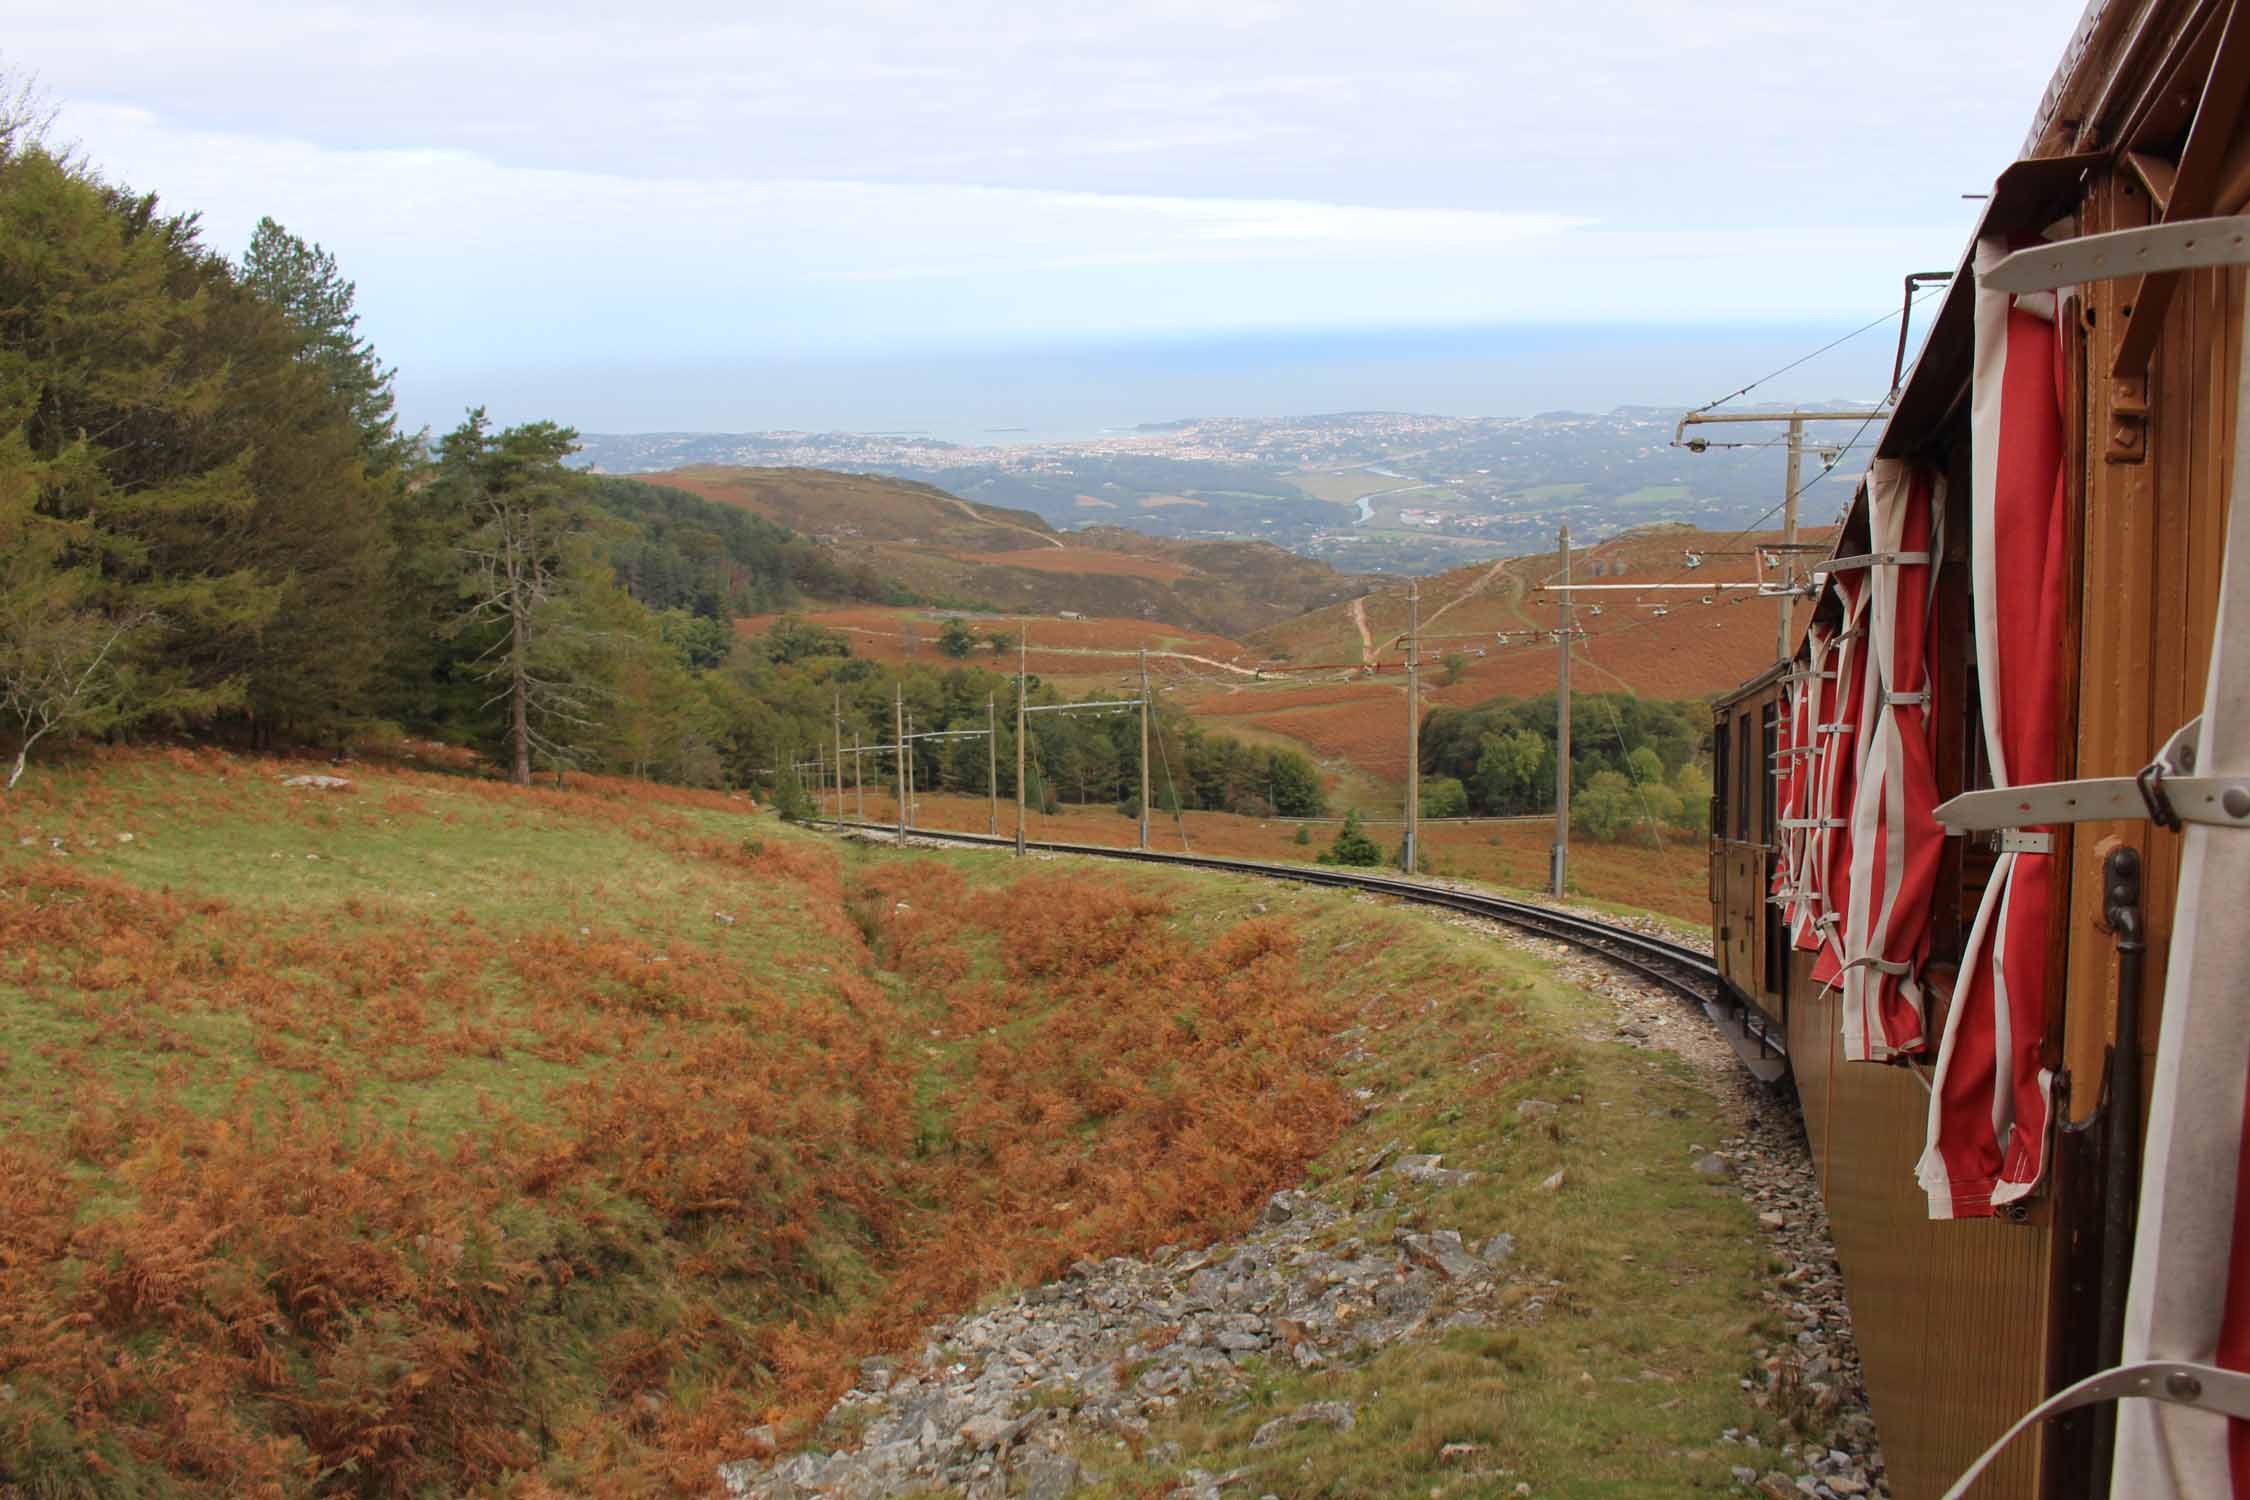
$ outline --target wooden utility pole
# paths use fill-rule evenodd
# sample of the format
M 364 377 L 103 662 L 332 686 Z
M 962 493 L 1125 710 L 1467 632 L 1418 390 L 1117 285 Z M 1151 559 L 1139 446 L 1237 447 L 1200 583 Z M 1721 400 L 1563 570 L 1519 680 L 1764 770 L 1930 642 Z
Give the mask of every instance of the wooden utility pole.
M 913 813 L 915 792 L 914 754 L 911 746 L 915 738 L 914 723 L 911 715 L 907 715 L 904 748 L 905 823 L 909 829 L 914 825 Z
M 832 696 L 834 723 L 835 763 L 835 819 L 840 822 L 844 819 L 843 747 L 841 732 L 840 690 Z
M 1139 848 L 1145 851 L 1149 846 L 1151 779 L 1149 761 L 1150 753 L 1150 705 L 1146 652 L 1145 647 L 1140 650 L 1140 754 Z
M 1025 854 L 1025 794 L 1027 663 L 1027 628 L 1019 627 L 1019 653 L 1018 698 L 1016 720 L 1016 802 L 1015 853 L 1020 858 Z
M 1699 453 L 1711 446 L 1709 438 L 1685 438 L 1686 427 L 1710 424 L 1787 422 L 1784 510 L 1785 539 L 1781 561 L 1784 588 L 1780 596 L 1777 659 L 1787 660 L 1795 653 L 1791 627 L 1796 582 L 1795 551 L 1805 423 L 1813 421 L 1857 421 L 1864 427 L 1888 415 L 1880 410 L 1755 412 L 1751 411 L 1718 412 L 1701 410 L 1687 412 L 1676 426 L 1673 444 Z M 1843 449 L 1824 454 L 1824 463 L 1832 468 Z
M 1798 505 L 1804 425 L 1803 417 L 1793 417 L 1789 421 L 1786 452 L 1784 517 L 1784 548 L 1781 560 L 1786 591 L 1779 599 L 1779 621 L 1777 639 L 1777 660 L 1787 660 L 1794 654 L 1791 625 L 1795 578 L 1795 548 L 1798 532 Z
M 1556 834 L 1552 852 L 1552 894 L 1559 899 L 1566 895 L 1568 849 L 1570 828 L 1571 762 L 1571 688 L 1570 681 L 1572 614 L 1568 587 L 1570 579 L 1570 546 L 1566 524 L 1560 530 L 1559 542 L 1565 590 L 1557 595 L 1560 615 L 1559 641 Z
M 995 697 L 988 694 L 988 726 L 987 730 L 988 748 L 988 793 L 989 797 L 988 834 L 997 836 L 997 751 Z
M 1421 650 L 1419 640 L 1419 579 L 1409 579 L 1409 623 L 1407 657 L 1408 714 L 1406 808 L 1401 858 L 1403 869 L 1410 874 L 1418 870 L 1419 794 L 1419 670 Z
M 902 839 L 906 831 L 906 747 L 902 687 L 894 684 L 894 730 L 896 738 L 896 772 L 895 783 L 898 795 L 897 832 Z
M 853 778 L 856 808 L 856 817 L 858 821 L 865 822 L 864 783 L 860 733 L 855 730 L 853 745 Z

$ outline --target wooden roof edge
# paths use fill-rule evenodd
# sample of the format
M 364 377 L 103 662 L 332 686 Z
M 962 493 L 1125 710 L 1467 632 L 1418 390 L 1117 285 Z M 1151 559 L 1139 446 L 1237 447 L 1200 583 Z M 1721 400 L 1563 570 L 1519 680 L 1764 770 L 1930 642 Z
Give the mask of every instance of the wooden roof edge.
M 2088 152 L 2018 160 L 1999 175 L 1985 210 L 1962 255 L 1937 316 L 1930 328 L 1876 448 L 1878 458 L 1912 458 L 1937 438 L 1967 389 L 1973 366 L 1973 259 L 1977 240 L 1996 235 L 2016 236 L 2035 231 L 2076 208 L 2086 172 L 2110 159 L 2107 152 Z

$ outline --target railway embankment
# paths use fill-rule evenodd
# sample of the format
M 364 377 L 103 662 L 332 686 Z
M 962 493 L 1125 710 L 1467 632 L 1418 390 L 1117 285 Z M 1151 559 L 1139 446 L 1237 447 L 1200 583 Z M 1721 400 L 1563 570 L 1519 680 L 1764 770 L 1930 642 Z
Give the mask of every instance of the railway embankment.
M 1672 995 L 1565 946 L 1466 915 L 1412 921 L 1481 950 L 1486 983 L 1537 998 L 1507 1007 L 1517 1038 L 1539 1040 L 1539 1061 L 1486 1090 L 1475 1083 L 1500 1055 L 1469 1056 L 1457 1073 L 1431 1068 L 1431 1048 L 1466 1016 L 1425 999 L 1416 1015 L 1344 1030 L 1338 1058 L 1365 1113 L 1301 1186 L 1272 1194 L 1247 1232 L 1210 1243 L 1078 1262 L 1067 1275 L 928 1326 L 917 1350 L 868 1360 L 802 1448 L 723 1470 L 729 1493 L 757 1500 L 934 1493 L 976 1496 L 1608 1494 L 1852 1497 L 1888 1493 L 1827 1231 L 1791 1102 L 1749 1080 L 1704 1016 Z

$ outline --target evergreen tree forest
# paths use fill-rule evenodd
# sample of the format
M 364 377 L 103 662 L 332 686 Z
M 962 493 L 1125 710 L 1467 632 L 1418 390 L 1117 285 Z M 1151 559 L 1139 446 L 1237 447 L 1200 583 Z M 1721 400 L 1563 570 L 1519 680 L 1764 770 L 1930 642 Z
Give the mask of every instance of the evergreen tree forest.
M 497 429 L 480 410 L 435 440 L 398 429 L 389 371 L 359 332 L 354 287 L 329 253 L 265 219 L 238 259 L 207 243 L 198 223 L 50 148 L 22 110 L 0 118 L 0 732 L 12 785 L 41 753 L 74 739 L 190 733 L 262 745 L 330 745 L 389 731 L 482 745 L 515 780 L 575 766 L 713 784 L 774 753 L 776 715 L 748 707 L 774 663 L 735 642 L 736 616 L 787 609 L 806 596 L 911 604 L 913 596 L 772 523 L 676 490 L 569 470 L 574 433 L 546 422 Z

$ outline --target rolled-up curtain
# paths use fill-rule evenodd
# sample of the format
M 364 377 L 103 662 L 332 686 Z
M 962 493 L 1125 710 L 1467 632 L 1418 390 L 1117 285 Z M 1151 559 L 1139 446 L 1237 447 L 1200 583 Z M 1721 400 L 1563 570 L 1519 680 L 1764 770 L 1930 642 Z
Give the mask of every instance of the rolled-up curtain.
M 1807 629 L 1805 675 L 1799 686 L 1799 743 L 1804 747 L 1799 775 L 1798 817 L 1809 823 L 1820 816 L 1827 761 L 1827 737 L 1819 734 L 1819 725 L 1827 719 L 1834 699 L 1834 630 L 1817 620 Z M 1812 829 L 1808 826 L 1797 828 L 1791 850 L 1794 900 L 1790 930 L 1795 946 L 1802 951 L 1817 951 L 1821 941 L 1820 917 L 1825 909 Z
M 2068 564 L 2065 552 L 2059 349 L 2052 294 L 2012 296 L 1978 287 L 1974 301 L 1975 351 L 1971 409 L 1973 606 L 1984 741 L 1995 787 L 2052 781 L 2057 767 L 2059 697 L 2066 667 L 2060 656 Z M 2032 1192 L 2045 1171 L 2052 1079 L 2041 1060 L 2056 879 L 2049 853 L 2002 852 L 1967 939 L 1932 1083 L 1925 1148 L 1916 1170 L 1934 1218 L 1981 1217 Z M 1984 240 L 1975 252 L 1979 271 L 2009 247 Z
M 1938 800 L 1929 724 L 1928 625 L 1944 485 L 1928 468 L 1880 458 L 1869 471 L 1868 508 L 1872 562 L 1865 568 L 1867 733 L 1850 816 L 1848 903 L 1845 910 L 1841 1016 L 1843 1056 L 1849 1060 L 1880 1060 L 1924 1046 L 1924 1004 L 1918 969 L 1927 953 L 1931 905 L 1944 838 L 1933 814 Z
M 1810 977 L 1824 987 L 1840 980 L 1846 955 L 1842 928 L 1851 898 L 1852 862 L 1849 816 L 1854 802 L 1866 743 L 1870 702 L 1867 615 L 1869 594 L 1862 570 L 1832 574 L 1829 585 L 1842 603 L 1844 628 L 1834 637 L 1833 663 L 1836 676 L 1830 697 L 1830 718 L 1815 727 L 1822 743 L 1822 778 L 1812 833 L 1813 855 L 1821 885 L 1821 909 L 1815 920 L 1820 944 Z

